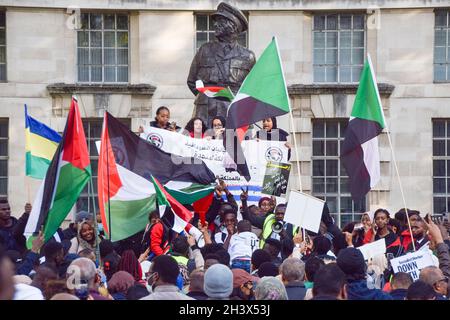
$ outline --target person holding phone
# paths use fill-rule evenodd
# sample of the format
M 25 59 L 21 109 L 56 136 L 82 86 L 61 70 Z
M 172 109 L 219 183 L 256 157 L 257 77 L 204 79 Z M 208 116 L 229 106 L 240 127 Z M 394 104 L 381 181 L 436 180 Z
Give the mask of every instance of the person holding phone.
M 386 253 L 392 253 L 396 257 L 400 256 L 403 252 L 403 249 L 401 245 L 400 238 L 393 232 L 389 229 L 388 224 L 390 217 L 389 212 L 385 209 L 379 209 L 375 210 L 374 217 L 374 222 L 371 229 L 366 232 L 363 244 L 365 244 L 382 239 L 385 239 L 386 243 Z

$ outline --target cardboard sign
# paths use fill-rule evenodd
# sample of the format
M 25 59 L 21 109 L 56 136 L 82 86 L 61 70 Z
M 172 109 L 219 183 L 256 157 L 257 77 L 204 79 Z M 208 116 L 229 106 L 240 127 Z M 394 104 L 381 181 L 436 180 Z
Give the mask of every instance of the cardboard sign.
M 282 163 L 274 162 L 268 162 L 266 166 L 266 170 L 262 186 L 262 193 L 270 195 L 279 196 L 286 194 L 289 178 L 291 168 L 291 164 Z
M 371 243 L 361 246 L 357 248 L 361 251 L 363 255 L 365 260 L 368 260 L 377 256 L 385 253 L 386 251 L 386 244 L 385 239 L 381 239 Z
M 434 266 L 434 262 L 431 255 L 430 251 L 424 251 L 420 250 L 415 252 L 407 254 L 391 260 L 391 263 L 394 273 L 403 272 L 409 273 L 412 277 L 414 281 L 418 280 L 420 271 L 424 268 L 430 266 Z
M 314 197 L 304 193 L 293 190 L 291 190 L 289 197 L 284 220 L 296 226 L 301 227 L 310 231 L 317 233 L 319 232 L 320 224 L 325 201 Z

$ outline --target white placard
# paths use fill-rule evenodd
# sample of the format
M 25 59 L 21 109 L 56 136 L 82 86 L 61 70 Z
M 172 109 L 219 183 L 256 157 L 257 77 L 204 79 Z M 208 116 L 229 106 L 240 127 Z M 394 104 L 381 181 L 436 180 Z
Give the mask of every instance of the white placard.
M 301 227 L 307 230 L 317 233 L 319 232 L 320 224 L 321 219 L 325 201 L 314 197 L 304 193 L 293 190 L 291 190 L 289 197 L 285 215 L 284 220 L 296 226 Z
M 385 253 L 386 251 L 386 244 L 385 239 L 381 239 L 371 243 L 361 246 L 357 248 L 361 251 L 363 255 L 365 260 L 369 260 L 369 259 Z
M 428 250 L 424 251 L 420 250 L 415 252 L 407 254 L 391 260 L 391 263 L 394 273 L 402 272 L 409 273 L 412 277 L 414 281 L 418 280 L 420 271 L 424 268 L 430 266 L 434 266 L 434 262 L 431 254 Z

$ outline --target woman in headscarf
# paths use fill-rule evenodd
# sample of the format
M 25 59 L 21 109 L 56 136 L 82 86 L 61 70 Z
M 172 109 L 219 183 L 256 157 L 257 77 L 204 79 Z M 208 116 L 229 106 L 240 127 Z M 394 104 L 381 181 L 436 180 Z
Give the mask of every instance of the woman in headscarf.
M 287 293 L 284 284 L 278 278 L 274 277 L 263 277 L 258 283 L 256 287 L 255 294 L 255 300 L 288 300 Z
M 285 146 L 289 149 L 288 154 L 288 160 L 290 157 L 290 152 L 291 146 L 287 140 L 289 133 L 284 130 L 277 127 L 277 122 L 276 117 L 270 117 L 272 118 L 267 118 L 263 120 L 263 129 L 257 131 L 255 138 L 256 139 L 266 140 L 271 141 L 286 141 Z
M 89 249 L 96 253 L 96 248 L 99 241 L 93 222 L 91 220 L 83 219 L 78 225 L 78 231 L 77 236 L 71 240 L 71 246 L 68 253 L 74 254 L 78 254 L 85 249 Z
M 134 250 L 127 250 L 122 253 L 122 254 L 117 270 L 120 271 L 125 271 L 132 275 L 134 279 L 134 281 L 144 285 L 146 284 L 144 280 L 143 279 L 142 269 L 140 264 L 133 251 Z
M 132 287 L 136 283 L 132 275 L 125 271 L 117 271 L 108 282 L 108 290 L 112 297 L 116 300 L 126 300 L 126 296 L 128 289 Z

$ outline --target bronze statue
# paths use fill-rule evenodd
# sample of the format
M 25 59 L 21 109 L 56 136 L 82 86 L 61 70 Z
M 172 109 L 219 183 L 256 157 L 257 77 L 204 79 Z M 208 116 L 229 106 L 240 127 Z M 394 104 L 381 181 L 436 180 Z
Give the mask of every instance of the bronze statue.
M 213 19 L 215 35 L 215 40 L 203 44 L 199 49 L 192 62 L 187 82 L 190 89 L 196 96 L 193 117 L 200 117 L 209 125 L 215 115 L 226 117 L 228 102 L 210 98 L 196 90 L 195 83 L 198 80 L 202 80 L 205 86 L 217 86 L 228 87 L 236 94 L 245 78 L 255 63 L 255 56 L 253 52 L 238 44 L 237 40 L 240 33 L 245 32 L 248 28 L 248 23 L 246 18 L 240 10 L 226 3 L 222 2 L 218 5 L 217 10 L 213 15 Z

